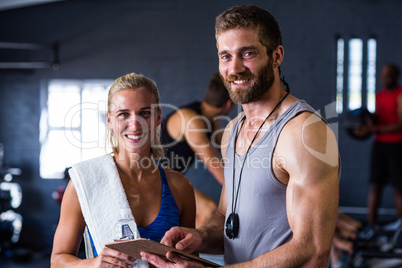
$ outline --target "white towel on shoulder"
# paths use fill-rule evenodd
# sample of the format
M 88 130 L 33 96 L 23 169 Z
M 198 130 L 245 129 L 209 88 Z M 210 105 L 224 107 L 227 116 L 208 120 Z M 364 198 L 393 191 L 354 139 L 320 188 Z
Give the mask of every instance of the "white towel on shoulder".
M 120 217 L 120 209 L 130 207 L 113 158 L 110 154 L 102 156 L 73 165 L 69 172 L 72 181 L 76 190 L 85 221 L 90 233 L 98 255 L 107 243 L 113 242 L 115 231 L 115 226 Z M 139 261 L 138 267 L 148 267 L 147 262 Z M 137 228 L 132 230 L 136 238 L 140 238 L 140 235 Z

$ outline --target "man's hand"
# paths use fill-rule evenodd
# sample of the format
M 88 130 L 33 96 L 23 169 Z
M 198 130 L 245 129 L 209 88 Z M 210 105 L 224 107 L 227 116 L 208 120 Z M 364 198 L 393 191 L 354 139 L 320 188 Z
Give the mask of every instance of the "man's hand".
M 180 255 L 172 252 L 168 252 L 166 255 L 167 260 L 164 259 L 156 255 L 144 252 L 141 252 L 142 260 L 143 260 L 150 263 L 156 267 L 177 268 L 177 267 L 188 268 L 204 268 L 204 265 L 195 261 L 191 261 L 191 260 L 180 257 Z
M 188 228 L 182 227 L 174 227 L 170 229 L 170 230 L 166 232 L 160 243 L 164 244 L 171 247 L 175 247 L 176 249 L 185 251 L 186 252 L 191 253 L 198 250 L 202 243 L 202 238 L 199 232 L 195 229 Z

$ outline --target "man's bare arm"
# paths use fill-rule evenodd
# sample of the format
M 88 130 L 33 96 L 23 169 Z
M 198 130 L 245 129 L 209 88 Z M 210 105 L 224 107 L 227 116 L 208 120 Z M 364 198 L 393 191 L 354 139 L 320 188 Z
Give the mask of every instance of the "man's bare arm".
M 168 123 L 168 131 L 170 132 L 172 128 L 180 129 L 183 134 L 186 141 L 190 147 L 197 155 L 205 165 L 209 171 L 220 184 L 223 184 L 224 180 L 224 174 L 221 159 L 211 141 L 208 137 L 207 132 L 213 132 L 214 126 L 207 121 L 206 118 L 188 109 L 183 109 L 178 111 L 174 118 L 172 117 L 174 124 Z

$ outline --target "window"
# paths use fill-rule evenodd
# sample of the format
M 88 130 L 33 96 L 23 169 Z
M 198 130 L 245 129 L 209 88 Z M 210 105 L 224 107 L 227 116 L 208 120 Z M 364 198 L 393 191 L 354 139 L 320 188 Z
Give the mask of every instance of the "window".
M 373 113 L 375 109 L 375 97 L 376 55 L 377 41 L 373 38 L 366 40 L 358 38 L 352 38 L 348 40 L 344 40 L 343 38 L 337 38 L 337 64 L 336 68 L 337 72 L 336 85 L 336 109 L 339 115 L 344 111 L 344 105 L 346 105 L 348 110 L 352 110 L 360 108 L 366 108 Z M 346 85 L 347 91 L 343 90 Z
M 114 81 L 110 80 L 51 80 L 43 89 L 41 118 L 40 127 L 40 140 L 41 144 L 40 163 L 40 174 L 42 178 L 64 178 L 64 170 L 75 163 L 105 154 L 110 148 L 106 148 L 105 135 L 107 103 L 107 96 L 108 90 Z
M 367 108 L 371 113 L 375 112 L 375 99 L 376 69 L 376 55 L 377 43 L 375 39 L 369 39 L 368 42 L 368 52 L 367 73 Z
M 362 80 L 363 70 L 362 72 L 363 66 L 363 43 L 361 39 L 354 38 L 349 40 L 349 62 L 348 67 L 349 65 L 348 76 L 348 98 L 349 96 L 348 106 L 349 110 L 353 110 L 361 107 L 362 103 Z
M 336 109 L 339 115 L 343 112 L 343 94 L 344 74 L 344 40 L 340 38 L 337 42 L 337 72 L 336 87 L 337 91 L 336 98 Z

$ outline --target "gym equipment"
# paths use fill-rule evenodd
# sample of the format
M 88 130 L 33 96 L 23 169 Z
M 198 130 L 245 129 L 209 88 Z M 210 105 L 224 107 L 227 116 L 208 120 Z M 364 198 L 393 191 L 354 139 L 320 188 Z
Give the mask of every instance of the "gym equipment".
M 362 126 L 367 125 L 367 120 L 371 120 L 375 125 L 377 121 L 375 115 L 370 112 L 365 108 L 359 108 L 354 110 L 353 110 L 346 113 L 346 115 L 344 119 L 344 126 L 347 133 L 353 138 L 359 140 L 365 140 L 371 137 L 371 133 L 364 136 L 357 136 L 354 131 L 354 129 L 358 126 Z
M 3 161 L 4 152 L 2 144 L 0 144 L 0 254 L 12 248 L 19 240 L 22 227 L 22 216 L 14 210 L 21 206 L 22 198 L 22 190 L 20 184 L 12 182 L 13 176 L 21 174 L 21 170 L 17 168 L 11 168 L 5 165 Z
M 348 267 L 353 268 L 364 268 L 373 267 L 373 261 L 379 260 L 383 261 L 392 260 L 399 263 L 392 267 L 402 267 L 402 227 L 393 231 L 385 230 L 380 227 L 376 228 L 367 228 L 360 231 L 357 238 L 354 243 L 355 250 L 352 256 L 350 256 Z

